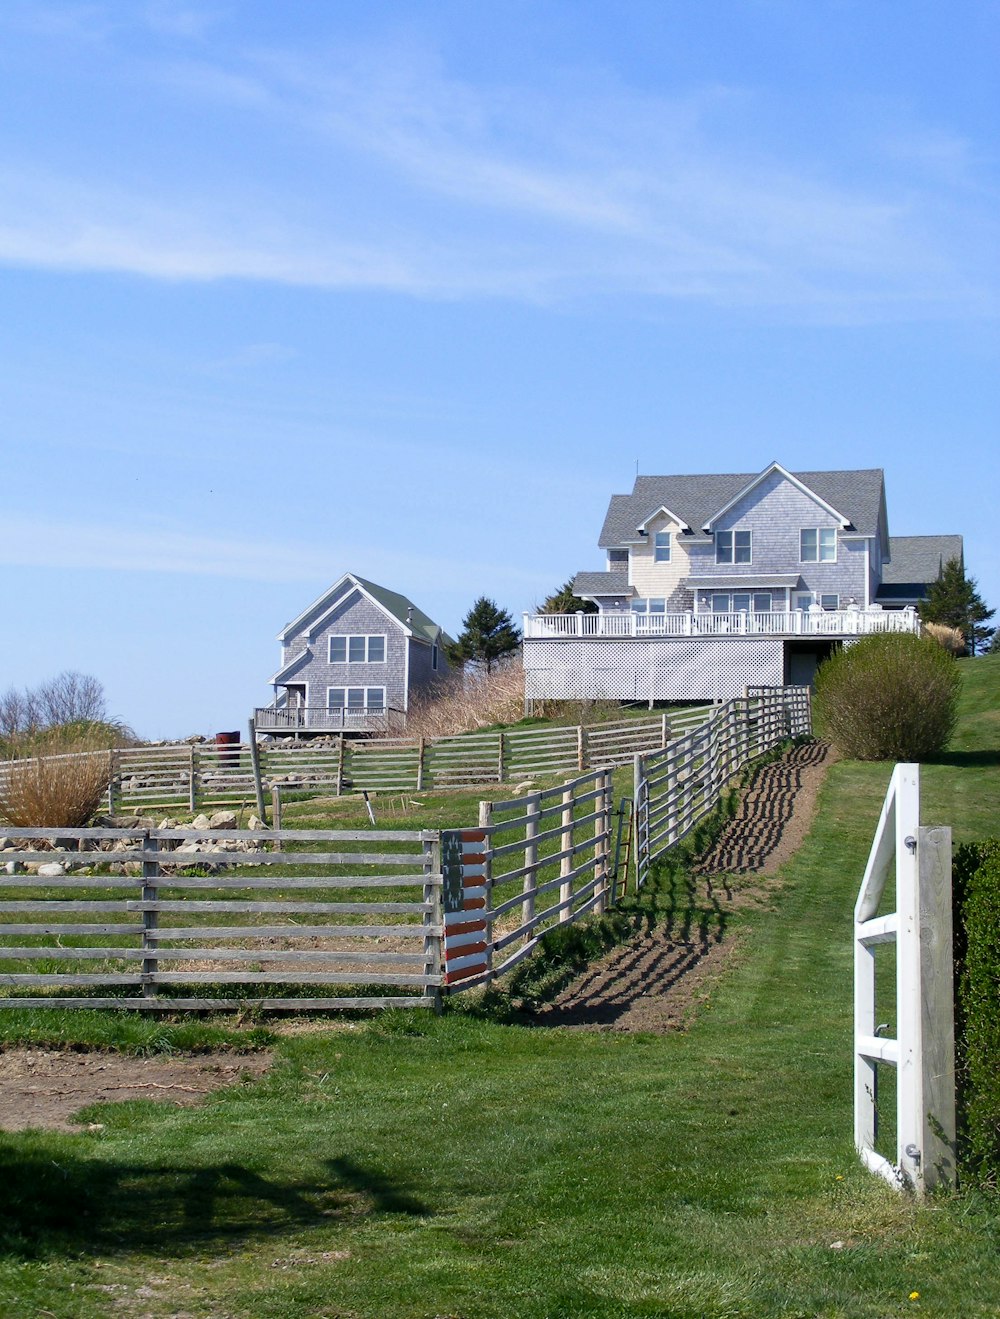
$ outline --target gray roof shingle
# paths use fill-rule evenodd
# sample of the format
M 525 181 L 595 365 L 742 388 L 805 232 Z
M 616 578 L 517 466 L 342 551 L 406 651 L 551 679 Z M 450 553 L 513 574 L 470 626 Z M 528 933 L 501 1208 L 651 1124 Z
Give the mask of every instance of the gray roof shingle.
M 634 594 L 634 589 L 628 582 L 626 572 L 609 572 L 585 571 L 577 574 L 573 580 L 573 593 L 582 597 L 597 595 L 601 596 L 618 595 L 630 597 Z
M 665 506 L 689 525 L 694 536 L 701 536 L 704 524 L 762 474 L 762 473 L 638 476 L 631 495 L 612 495 L 599 543 L 602 548 L 621 546 L 640 541 L 635 528 L 659 507 Z M 825 502 L 844 516 L 859 535 L 873 535 L 877 531 L 884 498 L 884 481 L 882 468 L 857 470 L 796 472 L 792 474 Z
M 936 580 L 942 567 L 952 558 L 963 558 L 963 538 L 959 535 L 930 535 L 922 536 L 889 537 L 890 559 L 883 565 L 882 582 L 887 585 L 930 584 Z

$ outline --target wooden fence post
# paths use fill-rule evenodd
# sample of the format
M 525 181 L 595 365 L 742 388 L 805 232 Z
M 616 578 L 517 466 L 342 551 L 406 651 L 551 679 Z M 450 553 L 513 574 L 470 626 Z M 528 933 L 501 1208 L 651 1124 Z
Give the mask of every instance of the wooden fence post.
M 423 943 L 425 973 L 434 977 L 440 982 L 443 974 L 444 912 L 441 836 L 439 831 L 424 836 L 423 841 L 425 880 L 424 887 L 424 901 L 425 909 L 422 923 L 427 929 Z M 438 982 L 432 989 L 435 1013 L 442 1012 L 442 987 Z
M 498 737 L 497 783 L 503 783 L 505 779 L 505 768 L 506 738 L 504 732 L 500 731 Z
M 158 853 L 159 840 L 147 831 L 143 831 L 141 844 L 144 855 L 142 863 L 142 924 L 143 928 L 142 941 L 143 958 L 142 963 L 142 992 L 144 997 L 151 998 L 157 996 L 157 986 L 149 979 L 158 969 L 156 931 L 158 924 L 158 913 L 147 906 L 158 899 L 158 886 L 156 882 L 161 874 L 160 865 L 155 856 L 147 855 Z
M 572 874 L 574 859 L 572 852 L 574 829 L 574 787 L 570 786 L 562 795 L 563 810 L 561 819 L 562 829 L 559 841 L 561 851 L 569 852 L 560 860 L 560 902 L 561 908 L 558 919 L 560 923 L 572 920 L 572 914 L 570 906 L 572 896 Z
M 598 898 L 594 909 L 601 915 L 607 910 L 609 896 L 610 852 L 611 844 L 612 774 L 610 770 L 599 771 L 600 796 L 596 799 L 598 804 L 598 816 L 594 824 L 595 846 L 595 892 Z
M 661 720 L 661 749 L 665 749 L 669 741 L 670 731 L 667 713 L 663 713 Z
M 195 750 L 195 744 L 191 742 L 189 750 L 188 785 L 189 809 L 192 815 L 196 813 L 197 799 L 196 779 L 197 773 Z
M 256 736 L 255 719 L 251 718 L 248 724 L 249 745 L 254 781 L 256 798 L 259 817 L 266 822 L 265 804 L 259 752 Z
M 921 1049 L 922 1185 L 925 1190 L 937 1186 L 954 1187 L 956 1178 L 955 1146 L 956 1132 L 952 919 L 952 851 L 950 827 L 920 827 L 917 835 L 919 900 Z
M 342 796 L 343 788 L 345 765 L 345 737 L 342 731 L 339 733 L 338 746 L 337 777 L 336 784 L 336 797 Z
M 424 784 L 424 775 L 426 744 L 426 740 L 425 736 L 421 735 L 418 740 L 418 751 L 416 785 L 416 791 L 422 791 Z
M 541 794 L 537 792 L 530 795 L 527 802 L 526 813 L 528 817 L 525 827 L 525 862 L 526 872 L 523 882 L 522 924 L 526 926 L 523 942 L 528 944 L 534 933 L 535 907 L 538 883 L 538 850 L 537 837 L 539 830 L 539 817 L 541 810 Z
M 586 762 L 587 742 L 585 728 L 580 724 L 577 728 L 577 767 L 580 774 L 584 773 L 587 767 Z
M 479 825 L 485 835 L 483 843 L 483 882 L 485 893 L 485 922 L 486 962 L 485 973 L 488 979 L 492 979 L 494 937 L 492 907 L 492 862 L 491 851 L 493 802 L 484 801 L 479 803 Z
M 648 836 L 646 827 L 644 795 L 645 780 L 642 754 L 636 753 L 633 760 L 634 859 L 635 879 L 636 892 L 644 882 L 646 868 L 648 864 Z
M 272 822 L 274 830 L 281 830 L 282 824 L 281 784 L 274 781 L 271 786 L 272 806 Z

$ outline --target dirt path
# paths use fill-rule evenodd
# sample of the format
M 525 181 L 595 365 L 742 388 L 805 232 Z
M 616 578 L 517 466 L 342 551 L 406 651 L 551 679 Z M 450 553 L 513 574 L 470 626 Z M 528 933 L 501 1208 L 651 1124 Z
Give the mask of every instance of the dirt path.
M 32 1128 L 79 1131 L 88 1129 L 69 1121 L 72 1114 L 91 1104 L 142 1098 L 188 1106 L 199 1103 L 210 1092 L 262 1074 L 271 1064 L 271 1054 L 264 1052 L 243 1055 L 221 1052 L 196 1055 L 134 1057 L 105 1052 L 84 1052 L 19 1048 L 0 1052 L 0 1129 L 11 1131 Z
M 698 905 L 714 913 L 712 920 L 682 934 L 664 923 L 617 948 L 587 970 L 550 1003 L 539 1008 L 530 1017 L 531 1024 L 597 1030 L 662 1032 L 683 1027 L 705 992 L 705 982 L 714 977 L 739 946 L 737 937 L 724 937 L 727 912 L 749 903 L 766 901 L 775 874 L 796 851 L 807 834 L 814 815 L 818 791 L 830 759 L 830 748 L 820 742 L 790 749 L 780 760 L 763 767 L 741 799 L 738 812 L 694 869 Z

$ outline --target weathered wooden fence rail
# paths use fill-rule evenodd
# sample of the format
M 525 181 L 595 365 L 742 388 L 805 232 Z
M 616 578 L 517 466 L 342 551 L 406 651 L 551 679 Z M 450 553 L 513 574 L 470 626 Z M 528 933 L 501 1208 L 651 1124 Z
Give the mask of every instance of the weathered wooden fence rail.
M 809 689 L 801 687 L 749 688 L 746 695 L 719 706 L 705 723 L 673 741 L 664 750 L 634 757 L 635 856 L 638 885 L 644 883 L 652 862 L 684 837 L 717 806 L 723 787 L 748 763 L 787 739 L 811 734 L 811 710 Z
M 508 782 L 560 774 L 571 774 L 632 761 L 633 755 L 665 746 L 668 741 L 704 721 L 713 707 L 691 708 L 614 725 L 525 728 L 438 738 L 337 738 L 333 745 L 317 747 L 308 743 L 188 744 L 123 748 L 112 753 L 107 805 L 111 814 L 139 815 L 156 808 L 196 811 L 203 807 L 248 804 L 262 809 L 272 792 L 340 795 L 351 792 L 401 792 Z M 13 771 L 11 762 L 0 763 L 0 780 Z
M 8 839 L 33 841 L 39 850 L 8 853 L 10 873 L 0 874 L 0 991 L 48 990 L 38 997 L 18 993 L 0 999 L 1 1006 L 61 1006 L 160 1009 L 236 1007 L 226 991 L 266 997 L 267 1007 L 296 1009 L 435 1005 L 440 995 L 443 931 L 439 834 L 435 832 L 217 831 L 71 829 L 4 829 Z M 263 994 L 276 986 L 295 986 L 294 998 Z M 361 995 L 329 994 L 331 987 L 365 987 Z M 195 987 L 215 991 L 208 996 L 189 997 L 178 991 Z M 305 994 L 304 987 L 327 987 L 327 995 Z
M 457 972 L 450 967 L 446 982 L 465 981 L 464 987 L 485 983 L 509 970 L 534 950 L 543 934 L 555 925 L 574 921 L 592 911 L 603 911 L 608 904 L 613 834 L 612 770 L 606 769 L 580 776 L 558 787 L 509 800 L 482 803 L 480 810 L 483 868 L 482 954 L 478 962 L 466 962 Z
M 290 1009 L 436 1005 L 441 993 L 487 984 L 532 953 L 547 930 L 606 908 L 616 891 L 613 767 L 606 764 L 554 787 L 480 805 L 478 827 L 443 831 L 381 831 L 112 829 L 3 829 L 18 846 L 0 877 L 0 993 L 0 1007 L 52 1004 L 168 1009 L 236 1007 L 249 999 L 265 1007 Z M 811 732 L 807 689 L 758 689 L 716 710 L 709 721 L 653 752 L 634 754 L 614 745 L 600 753 L 634 761 L 635 782 L 634 850 L 637 883 L 645 882 L 651 863 L 709 813 L 742 766 L 786 739 Z

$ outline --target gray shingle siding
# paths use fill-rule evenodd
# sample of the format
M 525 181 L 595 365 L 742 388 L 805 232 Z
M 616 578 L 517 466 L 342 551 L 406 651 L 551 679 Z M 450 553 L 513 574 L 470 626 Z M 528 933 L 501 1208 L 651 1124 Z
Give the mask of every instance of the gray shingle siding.
M 713 524 L 716 531 L 750 531 L 752 561 L 748 564 L 717 563 L 714 540 L 700 540 L 690 546 L 692 576 L 729 578 L 746 577 L 748 586 L 763 576 L 781 573 L 797 573 L 800 581 L 794 590 L 836 594 L 845 602 L 850 597 L 863 604 L 865 596 L 863 542 L 844 540 L 838 536 L 837 558 L 835 563 L 803 562 L 800 557 L 800 531 L 811 528 L 833 528 L 839 532 L 840 523 L 819 504 L 778 473 L 772 473 Z M 711 589 L 709 584 L 698 582 L 699 592 Z
M 384 687 L 388 708 L 405 709 L 407 640 L 400 625 L 389 618 L 356 590 L 352 590 L 338 605 L 309 643 L 313 655 L 309 664 L 297 670 L 295 682 L 308 681 L 308 704 L 315 708 L 326 707 L 328 687 Z M 385 663 L 329 663 L 329 637 L 346 635 L 381 635 L 386 637 Z
M 305 703 L 314 709 L 327 708 L 330 687 L 383 688 L 388 709 L 406 710 L 409 694 L 447 672 L 446 634 L 406 598 L 368 581 L 347 575 L 282 631 L 282 662 L 274 681 L 277 688 L 306 685 Z M 330 637 L 381 636 L 385 638 L 384 662 L 330 662 Z M 438 669 L 433 669 L 433 637 L 437 637 Z
M 447 673 L 448 667 L 443 645 L 437 644 L 438 664 L 437 671 L 432 667 L 433 646 L 413 638 L 410 643 L 410 660 L 409 677 L 411 698 L 417 692 L 425 689 Z

